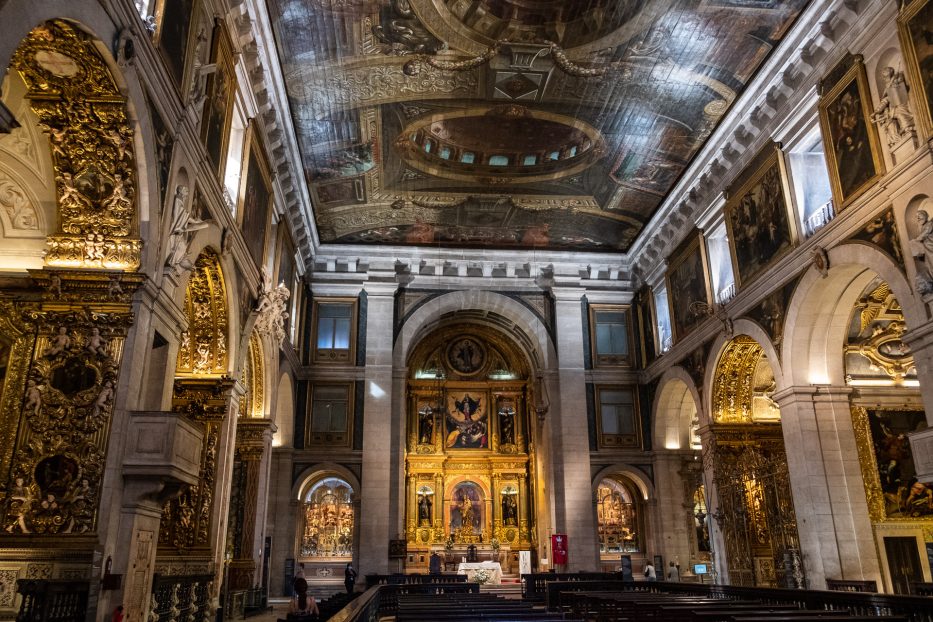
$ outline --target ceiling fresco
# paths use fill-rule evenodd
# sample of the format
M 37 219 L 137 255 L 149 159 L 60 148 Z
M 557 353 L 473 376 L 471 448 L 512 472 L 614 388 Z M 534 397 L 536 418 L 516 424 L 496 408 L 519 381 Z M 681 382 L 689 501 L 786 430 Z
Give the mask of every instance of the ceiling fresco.
M 321 242 L 429 245 L 625 252 L 731 105 L 807 3 L 802 0 L 267 0 Z

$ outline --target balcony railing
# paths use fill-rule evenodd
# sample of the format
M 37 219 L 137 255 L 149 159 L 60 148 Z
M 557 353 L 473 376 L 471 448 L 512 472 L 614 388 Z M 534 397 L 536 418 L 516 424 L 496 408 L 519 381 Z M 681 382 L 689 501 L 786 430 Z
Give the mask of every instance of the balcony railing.
M 816 211 L 806 218 L 804 225 L 805 233 L 806 237 L 810 237 L 820 229 L 830 222 L 834 218 L 835 214 L 832 201 L 829 201 L 818 208 Z

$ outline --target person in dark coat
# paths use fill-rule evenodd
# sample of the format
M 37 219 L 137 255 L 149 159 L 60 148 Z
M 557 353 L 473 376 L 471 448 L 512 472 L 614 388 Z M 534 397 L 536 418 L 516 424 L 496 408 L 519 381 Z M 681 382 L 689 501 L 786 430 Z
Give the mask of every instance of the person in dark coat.
M 429 561 L 429 572 L 433 575 L 437 575 L 441 573 L 441 558 L 435 550 L 431 555 Z
M 345 569 L 345 579 L 344 583 L 348 594 L 352 594 L 357 574 L 351 563 L 348 562 Z

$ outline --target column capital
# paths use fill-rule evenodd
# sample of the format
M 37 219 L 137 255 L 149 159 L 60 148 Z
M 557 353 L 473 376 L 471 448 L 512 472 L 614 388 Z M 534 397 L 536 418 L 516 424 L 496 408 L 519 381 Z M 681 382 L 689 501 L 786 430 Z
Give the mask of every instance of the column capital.
M 393 297 L 400 286 L 397 282 L 373 282 L 369 281 L 364 284 L 363 289 L 369 297 L 378 296 Z
M 550 292 L 554 297 L 556 302 L 579 302 L 586 293 L 586 289 L 581 287 L 553 287 Z
M 929 348 L 933 347 L 933 323 L 928 322 L 916 328 L 909 330 L 902 335 L 902 339 L 910 348 L 915 355 L 919 352 Z
M 781 408 L 799 402 L 847 401 L 853 389 L 847 386 L 817 385 L 794 385 L 773 393 L 772 398 Z

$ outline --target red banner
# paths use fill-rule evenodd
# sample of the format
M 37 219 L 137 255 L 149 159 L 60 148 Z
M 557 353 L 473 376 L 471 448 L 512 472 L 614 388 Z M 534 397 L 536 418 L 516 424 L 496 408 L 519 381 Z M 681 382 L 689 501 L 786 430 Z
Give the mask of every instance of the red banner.
M 551 537 L 552 559 L 553 565 L 563 565 L 567 564 L 568 558 L 567 534 L 553 534 Z

